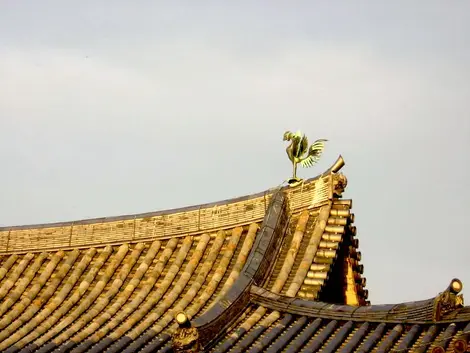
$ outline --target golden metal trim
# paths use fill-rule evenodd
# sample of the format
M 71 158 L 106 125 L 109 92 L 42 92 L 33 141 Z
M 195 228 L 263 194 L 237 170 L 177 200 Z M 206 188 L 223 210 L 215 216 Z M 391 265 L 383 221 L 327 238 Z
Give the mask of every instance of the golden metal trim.
M 293 166 L 293 172 L 292 177 L 288 180 L 288 184 L 292 186 L 298 185 L 303 180 L 297 177 L 297 168 L 298 164 L 305 168 L 311 167 L 317 163 L 321 156 L 324 149 L 325 143 L 328 140 L 322 139 L 316 140 L 313 144 L 309 146 L 308 138 L 300 131 L 293 133 L 289 131 L 286 131 L 282 140 L 291 142 L 286 149 L 287 155 Z
M 332 165 L 331 171 L 332 173 L 336 173 L 345 166 L 345 162 L 342 156 L 340 155 L 339 157 L 333 166 Z

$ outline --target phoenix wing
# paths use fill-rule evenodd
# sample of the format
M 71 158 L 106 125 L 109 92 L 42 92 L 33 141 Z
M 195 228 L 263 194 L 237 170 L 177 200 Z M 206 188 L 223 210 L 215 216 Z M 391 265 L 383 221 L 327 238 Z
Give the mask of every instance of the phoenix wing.
M 302 148 L 303 140 L 302 142 L 303 137 L 301 133 L 297 132 L 298 133 L 293 134 L 292 139 L 292 154 L 294 158 L 300 158 L 302 153 Z
M 306 168 L 311 167 L 315 164 L 317 163 L 321 156 L 327 140 L 323 139 L 319 139 L 314 142 L 310 147 L 308 152 L 308 156 L 300 162 L 301 165 Z
M 293 142 L 293 154 L 295 158 L 301 158 L 304 153 L 308 151 L 308 140 L 306 136 L 304 135 L 299 131 L 297 131 L 294 135 L 292 140 Z
M 308 140 L 307 136 L 303 135 L 301 135 L 302 137 L 300 143 L 300 148 L 298 157 L 301 157 L 304 153 L 308 151 Z

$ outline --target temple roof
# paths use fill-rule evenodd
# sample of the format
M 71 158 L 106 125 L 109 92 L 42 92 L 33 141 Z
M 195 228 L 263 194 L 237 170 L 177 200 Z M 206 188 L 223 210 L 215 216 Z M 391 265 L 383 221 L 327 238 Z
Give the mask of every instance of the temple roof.
M 179 339 L 178 332 L 192 330 L 201 349 L 223 352 L 302 350 L 332 352 L 341 348 L 344 352 L 376 348 L 381 351 L 414 347 L 438 347 L 443 341 L 446 349 L 459 340 L 470 327 L 470 307 L 463 307 L 459 290 L 448 289 L 438 296 L 419 302 L 377 306 L 369 304 L 351 200 L 341 198 L 348 181 L 339 171 L 344 163 L 341 157 L 329 170 L 296 186 L 287 186 L 240 198 L 180 209 L 117 217 L 49 224 L 0 228 L 0 352 L 136 352 L 171 351 Z M 177 322 L 173 319 L 179 312 L 190 320 Z
M 266 298 L 260 293 L 264 291 L 257 288 L 253 290 L 254 297 L 242 315 L 248 316 L 263 307 L 266 311 L 260 324 L 246 332 L 242 323 L 235 325 L 224 339 L 212 348 L 211 352 L 259 352 L 263 351 L 274 352 L 339 352 L 343 353 L 359 351 L 364 352 L 424 352 L 428 351 L 439 352 L 441 348 L 445 350 L 459 344 L 463 337 L 466 343 L 469 336 L 461 333 L 470 331 L 469 311 L 461 312 L 451 320 L 432 321 L 434 298 L 426 301 L 400 304 L 356 307 L 297 299 L 292 302 L 292 298 L 269 294 Z M 271 316 L 275 316 L 277 321 L 266 320 Z M 240 335 L 240 339 L 234 339 Z

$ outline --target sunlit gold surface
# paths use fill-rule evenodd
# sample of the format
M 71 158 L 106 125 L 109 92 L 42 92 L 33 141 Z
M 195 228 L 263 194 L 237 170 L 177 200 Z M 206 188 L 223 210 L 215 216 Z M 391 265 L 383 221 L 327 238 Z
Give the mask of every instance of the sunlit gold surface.
M 213 231 L 247 225 L 253 222 L 261 221 L 265 215 L 267 205 L 272 197 L 272 193 L 267 193 L 261 196 L 257 196 L 243 200 L 236 200 L 214 205 L 196 207 L 186 210 L 169 211 L 153 215 L 138 215 L 121 219 L 100 219 L 92 220 L 20 228 L 0 228 L 0 254 L 25 253 L 29 251 L 36 252 L 63 249 L 88 248 L 92 246 L 115 245 L 129 242 L 150 241 L 156 239 L 166 239 L 190 235 L 198 236 L 207 231 Z M 319 208 L 333 198 L 332 174 L 326 173 L 315 179 L 308 181 L 303 181 L 294 187 L 286 188 L 285 193 L 288 198 L 291 212 L 299 212 L 306 208 Z M 334 211 L 341 215 L 350 213 L 346 210 L 339 209 Z M 337 200 L 341 202 L 352 202 L 349 200 Z
M 459 293 L 463 289 L 463 285 L 461 281 L 458 279 L 453 279 L 450 286 L 453 292 L 455 293 Z
M 445 291 L 441 293 L 435 298 L 434 305 L 434 320 L 440 320 L 448 314 L 453 312 L 458 309 L 464 306 L 464 300 L 463 295 L 458 293 L 462 290 L 463 286 L 462 282 L 458 279 L 453 279 Z
M 345 189 L 347 185 L 347 178 L 342 174 L 333 174 L 333 186 L 335 195 L 341 196 Z
M 345 293 L 346 304 L 355 306 L 359 305 L 359 300 L 356 288 L 356 284 L 354 271 L 352 266 L 351 261 L 347 260 L 345 264 L 346 280 Z
M 269 191 L 261 195 L 167 213 L 142 215 L 133 218 L 105 220 L 25 229 L 13 229 L 0 234 L 8 237 L 9 252 L 20 250 L 19 254 L 7 255 L 18 265 L 18 255 L 24 262 L 24 273 L 33 275 L 31 282 L 35 286 L 39 275 L 45 282 L 37 285 L 47 285 L 47 292 L 55 296 L 55 291 L 49 289 L 49 281 L 56 282 L 68 275 L 62 268 L 83 271 L 79 274 L 70 276 L 69 292 L 61 292 L 54 299 L 55 306 L 49 306 L 36 317 L 33 307 L 15 311 L 15 316 L 6 314 L 0 323 L 8 325 L 0 334 L 5 340 L 0 350 L 15 342 L 21 349 L 31 343 L 42 345 L 51 342 L 56 345 L 87 340 L 95 344 L 104 338 L 116 341 L 125 336 L 135 340 L 149 329 L 153 332 L 174 334 L 172 344 L 175 352 L 192 352 L 198 347 L 197 330 L 191 327 L 192 319 L 198 317 L 233 287 L 246 264 L 273 193 Z M 275 272 L 266 279 L 269 288 L 289 296 L 317 300 L 324 289 L 343 285 L 345 274 L 331 276 L 337 260 L 343 262 L 343 255 L 338 255 L 350 245 L 350 200 L 339 199 L 333 183 L 334 178 L 330 170 L 316 178 L 299 182 L 297 186 L 284 188 L 288 227 L 294 233 L 282 239 L 278 265 L 272 264 Z M 268 318 L 261 309 L 246 319 L 246 330 L 259 323 L 269 325 L 279 319 L 280 313 L 271 313 Z M 15 279 L 9 259 L 0 261 L 0 273 L 19 281 L 24 274 Z M 55 270 L 48 263 L 59 263 L 67 254 L 67 263 Z M 23 324 L 19 318 L 31 314 L 35 319 Z M 47 299 L 41 294 L 34 303 Z M 25 254 L 28 249 L 34 249 L 34 254 Z M 86 277 L 90 270 L 96 277 Z
M 287 183 L 292 187 L 299 186 L 302 181 L 302 179 L 298 178 L 292 178 L 288 179 Z
M 293 166 L 293 175 L 288 184 L 297 183 L 302 179 L 297 178 L 296 172 L 298 164 L 306 168 L 311 167 L 318 162 L 322 154 L 324 147 L 324 143 L 328 140 L 322 139 L 316 140 L 310 147 L 309 145 L 307 137 L 299 131 L 295 133 L 288 131 L 284 133 L 284 141 L 291 141 L 290 145 L 286 149 L 287 154 Z
M 332 165 L 331 171 L 334 173 L 340 172 L 338 171 L 341 170 L 345 164 L 345 162 L 342 156 L 339 156 L 339 157 L 333 166 Z
M 200 345 L 198 340 L 199 338 L 199 334 L 196 328 L 192 327 L 187 328 L 178 328 L 172 336 L 172 347 L 174 353 L 196 353 L 201 352 Z
M 16 351 L 51 344 L 58 350 L 72 343 L 77 345 L 85 341 L 94 346 L 104 339 L 117 342 L 124 338 L 137 342 L 149 332 L 156 335 L 151 344 L 165 336 L 173 338 L 160 348 L 177 352 L 199 352 L 206 348 L 204 325 L 200 326 L 201 316 L 209 307 L 217 303 L 216 328 L 212 333 L 215 345 L 215 334 L 220 334 L 220 339 L 232 338 L 239 334 L 231 329 L 239 325 L 246 338 L 260 327 L 266 329 L 265 337 L 276 324 L 280 327 L 279 338 L 296 323 L 309 315 L 303 326 L 308 327 L 320 318 L 321 324 L 306 342 L 316 342 L 316 351 L 339 351 L 338 334 L 350 342 L 363 324 L 357 318 L 369 324 L 363 342 L 381 325 L 377 310 L 342 307 L 333 313 L 336 323 L 324 315 L 334 303 L 358 306 L 367 305 L 366 279 L 362 275 L 361 254 L 351 211 L 352 201 L 340 198 L 348 180 L 338 172 L 345 163 L 341 156 L 332 168 L 315 179 L 305 181 L 295 176 L 297 166 L 294 162 L 294 176 L 281 191 L 285 197 L 281 215 L 286 227 L 265 222 L 272 191 L 235 200 L 165 213 L 140 215 L 133 218 L 90 221 L 23 229 L 0 229 L 0 352 L 15 344 Z M 232 308 L 237 299 L 233 295 L 241 282 L 251 283 L 246 265 L 260 260 L 269 267 L 261 289 L 286 296 L 288 310 L 298 298 L 323 302 L 300 306 L 289 326 L 280 323 L 285 314 L 283 307 L 258 306 L 247 296 L 248 304 L 237 313 L 229 312 L 238 322 L 220 325 L 224 310 Z M 452 321 L 463 305 L 462 282 L 454 278 L 444 293 L 429 301 L 428 319 Z M 389 321 L 382 333 L 376 337 L 376 348 L 369 347 L 372 352 L 383 350 L 394 351 L 403 346 L 403 338 L 415 325 Z M 260 244 L 262 222 L 283 232 L 276 233 L 276 260 L 266 264 L 267 257 L 252 257 L 254 244 Z M 399 305 L 386 312 L 386 317 L 405 318 L 409 307 Z M 457 344 L 465 351 L 466 341 L 450 339 L 447 351 Z M 243 351 L 243 337 L 227 351 Z M 442 322 L 427 322 L 428 326 L 440 326 Z M 149 345 L 139 351 L 158 350 Z M 306 167 L 314 162 L 305 162 L 311 155 L 303 156 Z M 317 319 L 316 306 L 324 313 Z M 460 324 L 457 333 L 461 337 L 462 328 Z M 289 338 L 294 343 L 298 334 Z M 70 346 L 68 351 L 81 351 Z M 437 341 L 443 335 L 436 333 Z
M 188 319 L 185 313 L 181 312 L 176 315 L 176 320 L 179 325 L 181 325 L 187 322 L 188 320 Z

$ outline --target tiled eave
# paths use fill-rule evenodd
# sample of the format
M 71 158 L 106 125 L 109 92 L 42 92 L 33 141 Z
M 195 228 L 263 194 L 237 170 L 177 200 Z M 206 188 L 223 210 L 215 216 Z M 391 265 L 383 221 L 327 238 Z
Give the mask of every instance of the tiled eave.
M 251 302 L 271 309 L 293 314 L 319 318 L 343 320 L 392 323 L 427 324 L 438 323 L 461 322 L 469 321 L 470 317 L 470 306 L 459 309 L 437 321 L 433 319 L 434 306 L 436 298 L 432 298 L 424 300 L 394 304 L 360 306 L 340 305 L 289 297 L 273 293 L 261 287 L 252 286 L 251 291 Z

